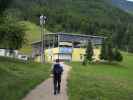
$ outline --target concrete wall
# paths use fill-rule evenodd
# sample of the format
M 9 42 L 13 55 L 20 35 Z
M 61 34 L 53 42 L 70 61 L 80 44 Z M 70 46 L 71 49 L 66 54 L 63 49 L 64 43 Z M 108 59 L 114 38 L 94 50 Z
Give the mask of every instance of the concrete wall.
M 0 49 L 0 56 L 6 56 L 6 50 L 4 49 Z

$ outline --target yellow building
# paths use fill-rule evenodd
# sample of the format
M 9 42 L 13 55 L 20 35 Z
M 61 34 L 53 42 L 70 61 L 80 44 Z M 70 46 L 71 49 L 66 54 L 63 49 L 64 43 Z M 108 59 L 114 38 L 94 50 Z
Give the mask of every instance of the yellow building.
M 84 57 L 86 49 L 84 48 L 73 48 L 72 54 L 64 54 L 66 55 L 63 54 L 59 56 L 58 54 L 59 52 L 59 48 L 53 48 L 51 49 L 46 49 L 45 53 L 45 57 L 46 61 L 51 62 L 56 60 L 57 59 L 71 61 L 83 61 L 84 59 Z M 95 60 L 99 60 L 100 51 L 99 47 L 98 49 L 94 49 L 94 53 L 93 57 Z
M 45 61 L 50 62 L 57 60 L 55 59 L 60 59 L 62 61 L 83 61 L 84 59 L 84 57 L 86 49 L 86 45 L 88 41 L 91 41 L 94 48 L 94 52 L 93 58 L 97 60 L 99 59 L 100 49 L 101 48 L 95 48 L 97 46 L 101 45 L 102 41 L 104 38 L 99 36 L 83 35 L 68 34 L 64 33 L 54 33 L 50 34 L 46 34 L 45 37 L 44 42 L 43 40 L 44 46 L 44 55 Z M 33 49 L 33 53 L 32 53 L 34 58 L 39 62 L 41 59 L 40 55 L 41 53 L 41 41 L 37 42 L 34 42 L 32 45 Z

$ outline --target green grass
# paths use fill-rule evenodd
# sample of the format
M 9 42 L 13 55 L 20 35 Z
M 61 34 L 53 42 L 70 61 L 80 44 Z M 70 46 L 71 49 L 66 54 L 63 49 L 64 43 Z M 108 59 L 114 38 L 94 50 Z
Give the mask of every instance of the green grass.
M 31 43 L 34 42 L 41 40 L 41 31 L 40 27 L 35 24 L 31 22 L 25 21 L 21 21 L 23 22 L 19 22 L 24 25 L 26 29 L 26 33 L 25 31 L 26 35 L 27 42 L 26 45 L 22 46 L 24 47 L 20 49 L 21 52 L 27 54 L 31 54 L 32 50 Z M 47 33 L 49 31 L 46 30 L 45 32 Z
M 13 60 L 5 58 L 0 58 L 0 100 L 20 100 L 33 88 L 38 84 L 49 77 L 49 72 L 50 64 L 44 65 L 36 63 L 26 63 L 28 64 L 15 60 Z
M 118 64 L 91 64 L 87 66 L 82 66 L 82 64 L 76 62 L 71 64 L 72 68 L 71 75 L 69 79 L 69 82 L 68 87 L 69 87 L 68 91 L 70 100 L 133 100 L 133 56 L 132 54 L 124 53 L 124 60 L 122 63 Z
M 41 36 L 40 27 L 35 24 L 31 22 L 25 21 L 19 22 L 22 24 L 26 27 L 26 35 L 28 36 L 26 36 L 28 40 L 29 44 L 30 43 L 40 40 L 40 34 Z

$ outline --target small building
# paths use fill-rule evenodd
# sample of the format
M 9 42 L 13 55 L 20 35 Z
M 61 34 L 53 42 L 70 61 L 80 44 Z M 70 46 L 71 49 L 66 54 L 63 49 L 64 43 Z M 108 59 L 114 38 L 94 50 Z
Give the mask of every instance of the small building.
M 54 60 L 59 59 L 63 61 L 82 61 L 84 60 L 84 56 L 85 54 L 86 48 L 88 41 L 92 41 L 91 42 L 94 48 L 94 57 L 95 59 L 99 59 L 99 57 L 98 57 L 100 53 L 100 48 L 99 48 L 103 41 L 104 37 L 99 36 L 85 35 L 77 34 L 61 33 L 49 33 L 44 35 L 44 42 L 43 40 L 44 46 L 44 51 L 43 49 L 45 56 L 45 60 L 49 62 L 56 61 Z M 42 49 L 41 48 L 41 41 L 37 41 L 37 42 L 32 43 L 33 52 L 32 53 L 32 57 L 36 59 L 36 61 L 40 61 L 40 57 Z
M 7 57 L 17 57 L 18 53 L 18 50 L 12 50 L 1 48 L 0 51 L 0 56 Z

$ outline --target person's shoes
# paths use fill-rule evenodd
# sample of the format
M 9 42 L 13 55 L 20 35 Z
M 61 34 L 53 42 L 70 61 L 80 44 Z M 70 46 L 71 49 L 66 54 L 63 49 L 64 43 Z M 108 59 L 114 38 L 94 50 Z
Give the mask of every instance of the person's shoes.
M 60 94 L 60 90 L 58 90 L 57 93 Z
M 54 92 L 54 95 L 56 95 L 56 92 Z

